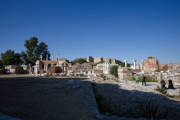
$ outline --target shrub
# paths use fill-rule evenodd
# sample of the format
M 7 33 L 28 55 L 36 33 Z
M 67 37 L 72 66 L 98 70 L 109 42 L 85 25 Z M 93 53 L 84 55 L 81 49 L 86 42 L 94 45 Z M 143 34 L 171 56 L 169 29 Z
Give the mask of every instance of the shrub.
M 23 69 L 23 67 L 16 67 L 15 70 L 15 72 L 13 73 L 18 74 L 27 74 L 28 72 L 28 71 Z
M 86 60 L 82 58 L 81 57 L 78 61 L 79 65 L 80 64 L 86 63 Z
M 146 76 L 146 82 L 156 82 L 158 81 L 154 78 L 150 76 Z
M 87 62 L 85 58 L 78 58 L 74 60 L 70 63 L 74 64 L 78 64 L 76 63 L 82 64 Z
M 156 82 L 158 81 L 154 78 L 150 76 L 146 76 L 146 82 Z M 134 76 L 129 79 L 132 81 L 136 81 L 136 80 L 135 76 Z M 142 82 L 142 77 L 140 77 L 139 80 L 139 82 Z
M 118 66 L 112 66 L 110 70 L 110 74 L 116 77 L 117 79 L 118 77 Z
M 123 62 L 121 63 L 120 64 L 121 67 L 125 67 L 125 62 Z M 130 67 L 130 65 L 131 64 L 127 63 L 127 67 Z
M 50 67 L 48 71 L 48 73 L 61 73 L 62 71 L 61 67 L 57 67 L 53 66 L 54 67 Z

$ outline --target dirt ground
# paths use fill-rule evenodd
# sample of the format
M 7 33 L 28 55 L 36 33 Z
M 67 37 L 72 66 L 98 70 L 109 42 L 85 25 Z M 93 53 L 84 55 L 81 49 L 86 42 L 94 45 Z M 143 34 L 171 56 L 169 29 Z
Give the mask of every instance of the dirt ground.
M 76 82 L 79 82 L 80 86 L 76 87 L 73 88 L 71 83 L 67 83 L 68 79 L 48 78 L 21 77 L 2 78 L 1 76 L 0 81 L 0 113 L 25 120 L 96 120 L 94 116 L 89 110 L 88 92 L 86 86 L 86 85 L 90 83 L 87 82 L 83 79 L 72 79 Z

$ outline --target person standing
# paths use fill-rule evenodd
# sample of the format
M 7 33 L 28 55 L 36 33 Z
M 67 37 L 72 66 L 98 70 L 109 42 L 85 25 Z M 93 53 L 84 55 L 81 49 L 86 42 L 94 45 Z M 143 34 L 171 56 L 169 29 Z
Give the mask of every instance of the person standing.
M 139 76 L 140 75 L 136 74 L 136 83 L 139 83 Z
M 166 83 L 164 79 L 163 78 L 160 82 L 161 85 L 161 89 L 166 89 L 165 84 L 166 86 Z
M 142 85 L 145 85 L 146 87 L 146 78 L 144 74 L 142 80 Z

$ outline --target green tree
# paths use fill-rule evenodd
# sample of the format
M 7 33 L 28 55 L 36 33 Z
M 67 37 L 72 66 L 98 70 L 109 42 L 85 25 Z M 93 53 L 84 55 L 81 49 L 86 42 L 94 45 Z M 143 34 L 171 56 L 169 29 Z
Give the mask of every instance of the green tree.
M 110 74 L 116 77 L 117 79 L 118 77 L 118 66 L 112 66 L 110 70 Z
M 79 65 L 80 64 L 86 63 L 86 60 L 82 58 L 81 57 L 78 61 Z
M 123 62 L 121 63 L 120 64 L 121 67 L 125 67 L 125 62 Z M 127 63 L 127 67 L 130 67 L 130 65 L 131 64 Z
M 19 53 L 16 53 L 12 50 L 7 50 L 6 52 L 1 54 L 1 59 L 3 60 L 1 60 L 3 65 L 20 65 L 22 63 L 21 56 Z
M 48 50 L 48 44 L 47 46 L 44 42 L 40 42 L 38 45 L 38 38 L 36 37 L 32 37 L 28 40 L 26 40 L 24 45 L 26 49 L 25 53 L 24 50 L 21 54 L 23 59 L 24 64 L 29 64 L 34 65 L 36 61 L 36 60 L 40 59 L 41 55 L 42 57 L 42 59 L 46 59 L 47 54 L 48 55 L 48 59 L 50 59 L 50 52 Z
M 74 60 L 71 62 L 74 64 L 78 63 L 81 64 L 86 63 L 86 60 L 83 58 L 78 58 Z

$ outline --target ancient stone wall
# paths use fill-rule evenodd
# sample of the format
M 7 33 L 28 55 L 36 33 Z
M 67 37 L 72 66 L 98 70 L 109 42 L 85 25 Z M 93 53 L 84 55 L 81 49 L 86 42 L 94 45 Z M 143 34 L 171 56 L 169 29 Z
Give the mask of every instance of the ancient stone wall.
M 168 70 L 168 65 L 166 64 L 160 64 L 159 67 L 159 71 L 167 72 Z
M 146 59 L 142 62 L 142 68 L 144 72 L 152 72 L 159 71 L 159 66 L 158 59 L 154 57 L 150 57 Z

